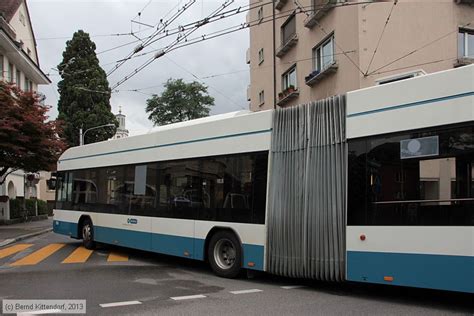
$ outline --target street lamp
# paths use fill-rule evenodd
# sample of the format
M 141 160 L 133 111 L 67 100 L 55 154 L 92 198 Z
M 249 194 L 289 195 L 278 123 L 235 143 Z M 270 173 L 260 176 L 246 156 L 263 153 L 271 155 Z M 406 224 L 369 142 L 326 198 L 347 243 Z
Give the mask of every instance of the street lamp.
M 83 133 L 82 129 L 81 127 L 79 133 L 81 134 L 79 135 L 80 139 L 80 146 L 84 145 L 84 142 L 85 136 L 88 131 L 100 128 L 107 127 L 113 127 L 116 125 L 114 124 L 111 123 L 107 124 L 94 127 L 88 129 Z

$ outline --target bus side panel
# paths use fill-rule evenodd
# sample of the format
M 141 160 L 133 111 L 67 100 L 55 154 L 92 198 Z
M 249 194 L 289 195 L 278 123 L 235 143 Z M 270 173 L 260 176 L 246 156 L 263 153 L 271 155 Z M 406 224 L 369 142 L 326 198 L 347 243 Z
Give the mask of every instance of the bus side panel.
M 398 285 L 474 293 L 474 227 L 404 226 L 347 226 L 347 279 L 351 281 Z M 361 239 L 362 234 L 366 239 Z
M 93 219 L 94 229 L 94 239 L 99 242 L 117 245 L 132 248 L 149 251 L 151 250 L 151 225 L 150 218 L 137 216 L 127 215 L 110 214 L 98 213 L 95 222 Z
M 195 246 L 196 259 L 203 260 L 207 249 L 205 249 L 205 240 L 212 228 L 216 227 L 221 228 L 225 228 L 233 230 L 242 243 L 243 257 L 242 268 L 251 269 L 260 271 L 264 271 L 264 255 L 266 238 L 265 237 L 265 225 L 255 224 L 232 223 L 227 222 L 195 221 L 195 239 L 194 248 Z
M 79 218 L 84 213 L 74 211 L 54 209 L 53 228 L 53 232 L 55 233 L 69 236 L 73 238 L 79 238 L 78 233 L 78 226 Z
M 194 247 L 194 220 L 177 219 L 167 218 L 151 218 L 152 228 L 152 251 L 164 254 L 189 258 L 195 258 Z

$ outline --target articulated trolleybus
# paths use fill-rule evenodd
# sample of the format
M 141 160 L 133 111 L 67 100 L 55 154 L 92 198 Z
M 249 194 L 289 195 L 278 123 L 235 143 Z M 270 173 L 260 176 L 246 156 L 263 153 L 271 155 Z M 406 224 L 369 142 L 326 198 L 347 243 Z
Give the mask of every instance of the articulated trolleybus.
M 313 105 L 271 111 L 230 113 L 156 128 L 148 134 L 70 148 L 59 159 L 57 177 L 57 201 L 54 213 L 54 232 L 83 240 L 84 247 L 91 248 L 98 242 L 209 262 L 214 272 L 222 277 L 236 277 L 242 269 L 328 280 L 327 274 L 318 272 L 333 261 L 326 254 L 340 252 L 341 275 L 333 280 L 387 284 L 474 293 L 474 65 L 350 92 L 343 96 L 344 106 L 339 123 L 344 136 L 340 139 L 342 151 L 327 151 L 333 159 L 317 158 L 316 164 L 326 165 L 339 158 L 343 167 L 331 173 L 329 167 L 312 174 L 298 191 L 304 191 L 314 198 L 326 201 L 335 194 L 325 186 L 310 184 L 320 178 L 342 183 L 342 199 L 311 208 L 303 216 L 301 229 L 294 227 L 295 220 L 280 222 L 300 212 L 297 199 L 288 213 L 274 214 L 278 204 L 269 202 L 286 194 L 299 179 L 291 178 L 293 163 L 283 164 L 274 153 L 285 135 L 275 136 L 282 124 L 275 119 L 285 111 L 305 111 Z M 341 209 L 333 218 L 344 224 L 333 226 L 323 224 L 332 220 L 324 213 L 334 205 Z M 298 250 L 302 244 L 301 256 L 308 256 L 306 274 L 298 274 Z M 285 251 L 294 253 L 276 264 L 272 261 Z M 330 135 L 334 126 L 326 122 L 320 132 Z M 287 173 L 292 180 L 273 181 L 275 175 L 282 177 Z M 303 134 L 291 134 L 292 141 L 299 142 Z M 318 213 L 318 226 L 309 225 Z M 327 251 L 318 252 L 311 250 L 322 245 Z M 329 238 L 317 238 L 323 229 Z M 307 162 L 300 170 L 312 169 Z M 313 120 L 300 120 L 305 124 L 313 124 Z M 282 184 L 286 190 L 273 190 Z M 297 239 L 302 235 L 316 237 Z M 316 145 L 307 150 L 319 150 Z M 280 230 L 272 228 L 276 222 Z

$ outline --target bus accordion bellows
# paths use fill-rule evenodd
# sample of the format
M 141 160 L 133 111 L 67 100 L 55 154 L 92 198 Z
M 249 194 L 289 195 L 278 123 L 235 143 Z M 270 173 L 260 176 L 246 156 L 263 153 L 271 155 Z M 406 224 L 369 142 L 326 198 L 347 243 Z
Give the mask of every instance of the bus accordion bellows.
M 200 260 L 207 260 L 217 276 L 236 277 L 242 269 L 264 271 L 280 275 L 330 281 L 349 281 L 397 285 L 474 293 L 474 65 L 354 91 L 305 105 L 272 111 L 229 113 L 156 128 L 148 134 L 70 148 L 59 158 L 53 228 L 55 232 L 83 240 L 84 247 L 91 248 L 98 242 Z

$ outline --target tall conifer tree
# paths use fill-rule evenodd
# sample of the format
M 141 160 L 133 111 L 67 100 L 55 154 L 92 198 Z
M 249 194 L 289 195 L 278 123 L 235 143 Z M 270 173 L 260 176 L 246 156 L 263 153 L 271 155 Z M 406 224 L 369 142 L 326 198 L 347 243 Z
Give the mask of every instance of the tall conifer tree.
M 66 42 L 66 48 L 63 54 L 63 61 L 57 66 L 62 79 L 58 84 L 58 89 L 60 96 L 58 104 L 58 119 L 64 122 L 64 137 L 70 146 L 75 146 L 79 145 L 79 131 L 82 126 L 84 131 L 89 128 L 112 123 L 116 125 L 118 124 L 115 117 L 111 111 L 110 99 L 111 93 L 105 71 L 100 67 L 98 59 L 95 52 L 96 47 L 95 43 L 91 40 L 89 34 L 79 30 L 73 34 L 72 39 Z M 91 143 L 105 140 L 112 137 L 115 132 L 115 128 L 111 127 L 106 127 L 93 130 L 87 133 L 85 137 L 85 143 Z

